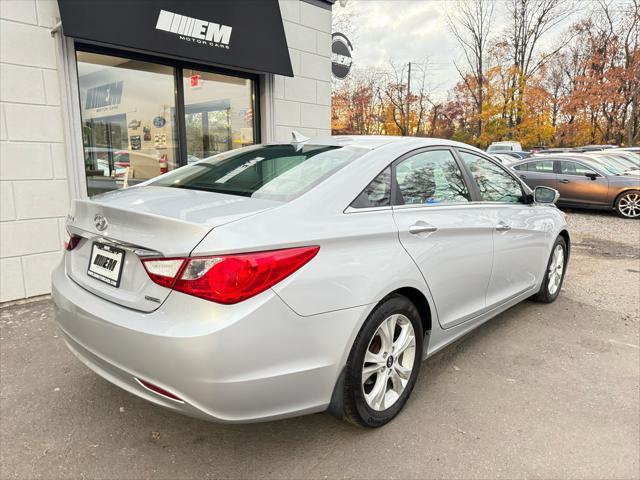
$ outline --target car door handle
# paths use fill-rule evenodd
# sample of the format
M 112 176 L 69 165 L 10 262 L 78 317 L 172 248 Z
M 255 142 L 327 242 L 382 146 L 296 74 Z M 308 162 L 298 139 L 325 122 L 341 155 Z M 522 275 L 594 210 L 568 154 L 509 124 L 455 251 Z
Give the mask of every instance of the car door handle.
M 496 231 L 507 231 L 511 230 L 511 227 L 507 224 L 503 222 L 499 222 L 495 227 Z
M 567 179 L 564 179 L 560 180 L 560 183 L 563 183 L 566 184 L 571 182 Z
M 432 226 L 424 223 L 419 223 L 417 224 L 411 225 L 409 228 L 409 233 L 415 235 L 423 233 L 431 233 L 437 231 L 437 227 Z
M 526 179 L 527 178 L 526 175 L 520 175 L 521 180 L 522 179 Z

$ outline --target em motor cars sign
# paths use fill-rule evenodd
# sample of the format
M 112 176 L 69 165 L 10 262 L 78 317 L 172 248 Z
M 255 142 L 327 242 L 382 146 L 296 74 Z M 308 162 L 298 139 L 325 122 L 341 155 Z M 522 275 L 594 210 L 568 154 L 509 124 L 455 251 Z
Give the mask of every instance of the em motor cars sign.
M 339 79 L 345 79 L 349 74 L 352 64 L 352 54 L 353 46 L 347 37 L 341 33 L 337 32 L 332 34 L 332 72 L 334 76 Z

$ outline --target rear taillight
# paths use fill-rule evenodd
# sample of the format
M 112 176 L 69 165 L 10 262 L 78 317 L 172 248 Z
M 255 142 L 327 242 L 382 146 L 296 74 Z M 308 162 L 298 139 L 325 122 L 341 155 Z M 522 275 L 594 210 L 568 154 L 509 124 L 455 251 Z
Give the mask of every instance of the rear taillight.
M 310 246 L 270 251 L 179 259 L 151 259 L 143 260 L 143 264 L 152 281 L 163 286 L 191 295 L 224 304 L 234 304 L 261 293 L 290 275 L 311 260 L 319 250 L 319 246 Z
M 82 238 L 82 237 L 77 235 L 71 234 L 67 229 L 65 232 L 64 249 L 68 251 L 70 251 L 74 249 L 78 244 Z

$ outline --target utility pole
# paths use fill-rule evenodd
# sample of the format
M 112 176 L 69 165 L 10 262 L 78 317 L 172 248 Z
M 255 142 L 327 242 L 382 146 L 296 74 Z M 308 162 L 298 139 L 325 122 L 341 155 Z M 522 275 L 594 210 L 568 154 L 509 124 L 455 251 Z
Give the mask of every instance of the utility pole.
M 405 127 L 405 135 L 409 136 L 410 128 L 410 102 L 411 68 L 411 62 L 409 62 L 408 65 L 408 69 L 407 92 L 407 101 L 406 99 L 407 105 L 406 120 Z

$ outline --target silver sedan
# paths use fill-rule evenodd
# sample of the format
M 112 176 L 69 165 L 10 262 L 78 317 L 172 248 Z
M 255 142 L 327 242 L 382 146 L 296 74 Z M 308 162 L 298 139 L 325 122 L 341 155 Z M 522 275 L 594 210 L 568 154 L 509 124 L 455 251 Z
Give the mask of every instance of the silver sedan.
M 262 421 L 327 410 L 356 424 L 372 427 L 384 425 L 402 410 L 416 382 L 422 361 L 499 313 L 528 298 L 552 303 L 560 292 L 571 244 L 563 214 L 554 207 L 558 192 L 543 186 L 532 192 L 515 174 L 476 148 L 448 140 L 387 137 L 334 137 L 312 141 L 295 135 L 292 144 L 261 145 L 238 149 L 186 166 L 132 188 L 74 201 L 66 223 L 68 234 L 64 261 L 53 273 L 53 296 L 58 308 L 57 319 L 70 350 L 91 369 L 118 386 L 153 403 L 188 415 L 224 422 Z

